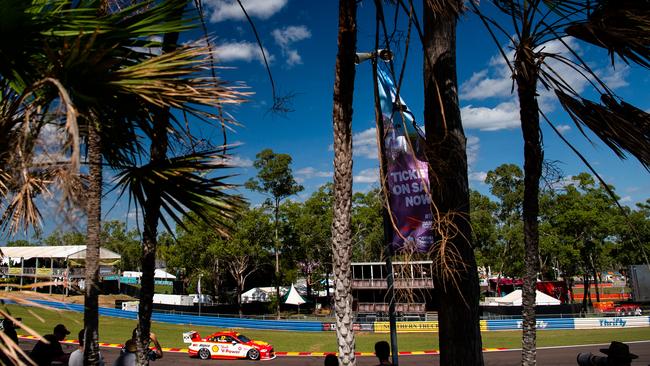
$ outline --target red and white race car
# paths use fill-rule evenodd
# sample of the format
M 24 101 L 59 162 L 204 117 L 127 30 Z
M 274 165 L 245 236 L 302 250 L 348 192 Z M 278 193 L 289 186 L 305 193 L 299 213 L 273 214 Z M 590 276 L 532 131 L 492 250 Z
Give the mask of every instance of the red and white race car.
M 188 353 L 190 357 L 197 357 L 201 359 L 230 359 L 247 358 L 251 360 L 269 360 L 275 358 L 273 347 L 268 343 L 260 341 L 252 340 L 237 332 L 231 331 L 227 331 L 217 332 L 203 338 L 195 331 L 183 333 L 184 342 L 190 344 L 188 348 Z

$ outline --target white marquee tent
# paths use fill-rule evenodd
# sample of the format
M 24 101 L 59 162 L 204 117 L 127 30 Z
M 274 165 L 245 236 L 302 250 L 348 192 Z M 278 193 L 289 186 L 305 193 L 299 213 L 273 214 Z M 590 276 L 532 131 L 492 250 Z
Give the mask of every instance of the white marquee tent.
M 504 306 L 522 306 L 522 290 L 516 290 L 503 297 L 494 299 L 499 305 Z M 536 291 L 536 296 L 535 305 L 560 305 L 561 301 L 537 290 Z

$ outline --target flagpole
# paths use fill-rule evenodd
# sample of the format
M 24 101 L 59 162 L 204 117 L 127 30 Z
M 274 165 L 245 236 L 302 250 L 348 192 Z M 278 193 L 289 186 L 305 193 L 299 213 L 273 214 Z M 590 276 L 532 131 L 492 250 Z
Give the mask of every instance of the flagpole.
M 392 360 L 393 366 L 398 366 L 398 348 L 396 324 L 395 300 L 394 287 L 394 277 L 392 259 L 394 252 L 392 245 L 393 234 L 393 230 L 390 217 L 390 213 L 387 208 L 387 204 L 384 204 L 382 210 L 384 238 L 385 246 L 384 251 L 386 258 L 387 284 L 387 293 L 389 300 L 389 322 Z M 384 141 L 384 131 L 383 116 L 380 105 L 380 100 L 378 86 L 377 58 L 387 61 L 392 60 L 392 53 L 388 50 L 380 50 L 378 49 L 370 53 L 357 53 L 357 64 L 367 60 L 371 60 L 372 64 L 376 121 L 379 150 L 380 170 L 380 179 L 382 191 L 387 200 L 388 194 L 386 183 L 387 162 Z

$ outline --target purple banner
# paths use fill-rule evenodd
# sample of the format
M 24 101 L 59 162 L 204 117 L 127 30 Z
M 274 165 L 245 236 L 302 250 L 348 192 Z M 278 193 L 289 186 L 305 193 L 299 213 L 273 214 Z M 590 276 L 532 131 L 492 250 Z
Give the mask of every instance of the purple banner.
M 378 70 L 380 98 L 384 124 L 384 142 L 387 164 L 386 178 L 393 232 L 392 246 L 396 251 L 419 252 L 427 252 L 433 243 L 432 222 L 433 218 L 429 190 L 428 168 L 424 156 L 424 141 L 422 133 L 415 123 L 412 113 L 408 109 L 402 99 L 395 101 L 395 88 L 393 82 L 382 70 Z

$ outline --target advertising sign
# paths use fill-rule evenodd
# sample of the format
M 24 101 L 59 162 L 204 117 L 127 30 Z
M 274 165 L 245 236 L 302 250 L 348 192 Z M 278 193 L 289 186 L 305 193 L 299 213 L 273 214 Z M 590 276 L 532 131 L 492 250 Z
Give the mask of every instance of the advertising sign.
M 52 269 L 48 268 L 36 268 L 36 275 L 39 276 L 48 276 L 52 275 Z
M 645 327 L 650 326 L 650 317 L 644 316 L 637 316 L 635 317 L 616 317 L 594 318 L 575 319 L 575 329 L 594 329 L 617 328 Z
M 398 333 L 411 333 L 434 332 L 438 332 L 438 321 L 413 321 L 409 322 L 396 322 L 396 328 Z M 376 333 L 390 333 L 390 322 L 374 322 L 374 329 Z
M 411 251 L 427 252 L 433 242 L 432 224 L 433 218 L 429 188 L 428 168 L 424 154 L 424 139 L 421 131 L 416 124 L 413 115 L 401 98 L 396 99 L 396 90 L 393 82 L 387 74 L 379 68 L 378 73 L 379 93 L 384 126 L 384 135 L 381 141 L 384 145 L 387 165 L 386 179 L 393 230 L 392 246 L 397 251 L 407 249 Z

